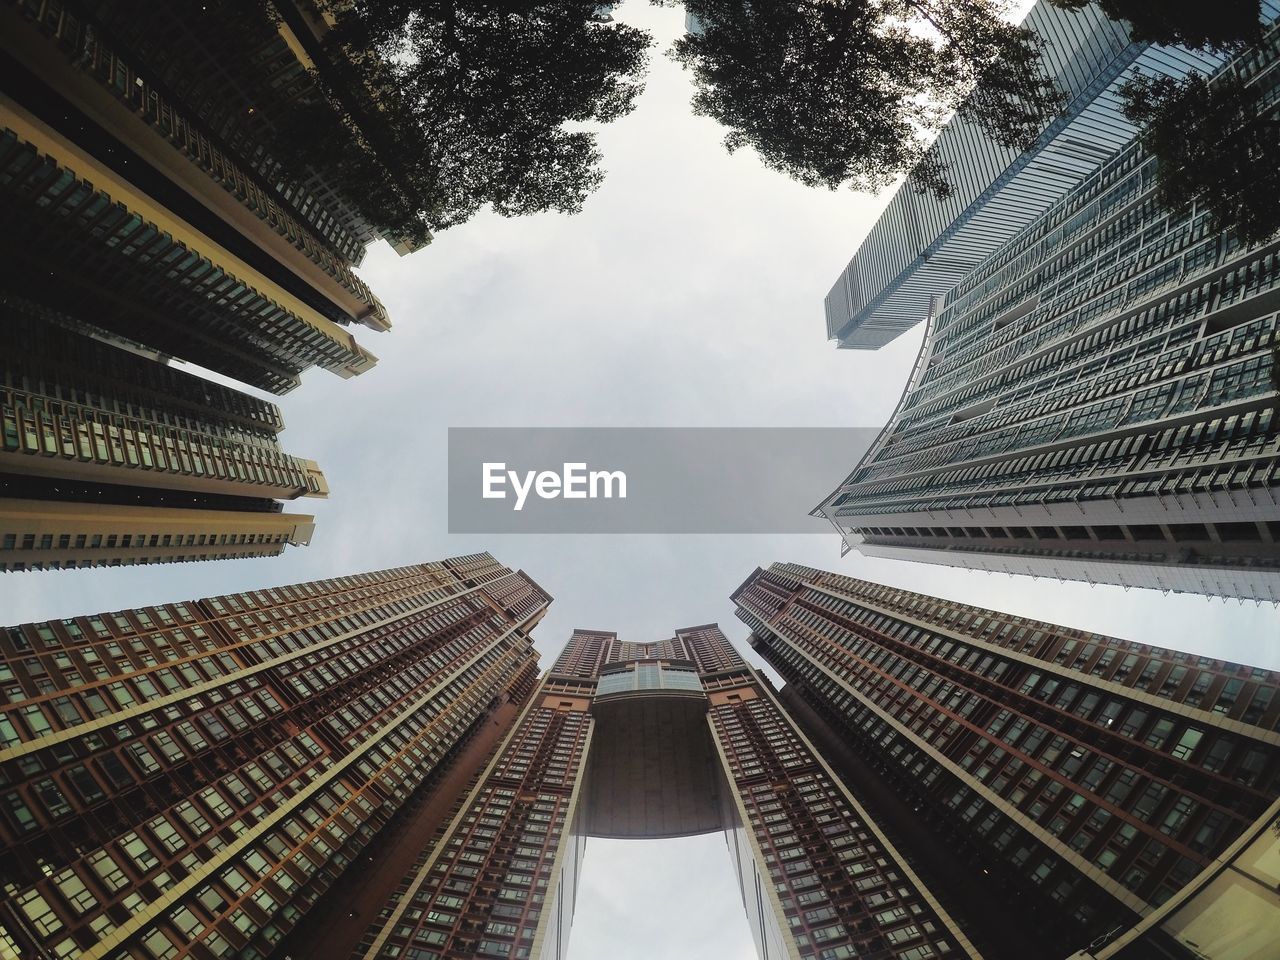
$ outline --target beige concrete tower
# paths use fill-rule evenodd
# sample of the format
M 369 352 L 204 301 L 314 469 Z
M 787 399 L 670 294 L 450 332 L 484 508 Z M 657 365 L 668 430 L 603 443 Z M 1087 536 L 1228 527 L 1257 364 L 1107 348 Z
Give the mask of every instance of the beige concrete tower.
M 312 538 L 312 516 L 282 513 L 279 500 L 326 496 L 327 486 L 315 462 L 285 455 L 276 436 L 284 425 L 279 410 L 272 404 L 175 369 L 114 342 L 105 334 L 11 297 L 0 297 L 0 336 L 22 348 L 0 353 L 0 570 L 28 570 L 273 555 Z
M 269 555 L 311 539 L 312 517 L 281 514 L 278 501 L 326 494 L 316 464 L 284 455 L 274 438 L 283 424 L 272 405 L 164 367 L 172 357 L 278 395 L 296 387 L 303 372 L 317 366 L 345 378 L 370 370 L 377 360 L 349 330 L 389 330 L 387 311 L 354 271 L 367 244 L 383 235 L 335 166 L 291 154 L 289 132 L 343 91 L 317 50 L 327 23 L 312 0 L 291 0 L 241 7 L 180 1 L 148 7 L 108 0 L 0 0 L 0 256 L 6 267 L 0 287 L 0 570 L 24 570 Z

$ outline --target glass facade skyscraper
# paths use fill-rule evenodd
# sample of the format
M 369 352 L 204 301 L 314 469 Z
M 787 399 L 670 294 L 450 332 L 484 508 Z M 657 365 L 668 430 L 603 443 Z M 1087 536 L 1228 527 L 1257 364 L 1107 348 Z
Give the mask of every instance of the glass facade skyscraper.
M 1072 12 L 1039 0 L 1023 22 L 1045 40 L 1044 68 L 1069 99 L 1063 114 L 1048 125 L 1033 148 L 1023 153 L 996 144 L 975 125 L 959 115 L 946 126 L 929 152 L 947 168 L 955 193 L 944 201 L 915 192 L 909 180 L 897 192 L 825 299 L 827 335 L 845 349 L 878 349 L 932 314 L 936 301 L 1132 138 L 1135 130 L 1122 114 L 1118 90 L 1132 69 L 1178 77 L 1194 71 L 1209 72 L 1222 62 L 1221 56 L 1132 42 L 1123 23 L 1106 18 L 1093 4 Z M 1280 15 L 1280 4 L 1265 0 L 1261 9 L 1268 22 Z
M 1156 201 L 1156 162 L 1137 142 L 1121 151 L 955 284 L 930 322 L 919 360 L 894 416 L 852 474 L 818 508 L 863 554 L 990 570 L 1280 602 L 1280 423 L 1276 422 L 1277 241 L 1244 247 L 1233 235 L 1213 232 L 1203 203 L 1171 213 Z M 1223 67 L 1261 89 L 1269 111 L 1280 81 L 1276 30 L 1262 44 Z

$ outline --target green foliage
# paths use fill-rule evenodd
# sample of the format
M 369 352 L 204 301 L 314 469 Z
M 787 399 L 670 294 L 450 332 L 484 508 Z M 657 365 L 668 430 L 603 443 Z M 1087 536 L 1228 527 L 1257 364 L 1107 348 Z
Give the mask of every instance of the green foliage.
M 1109 19 L 1128 21 L 1134 39 L 1167 45 L 1178 44 L 1199 49 L 1226 49 L 1256 42 L 1261 36 L 1261 13 L 1260 0 L 1217 0 L 1211 3 L 1204 0 L 1048 0 L 1057 7 L 1079 10 L 1095 2 Z
M 1029 31 L 1004 21 L 1002 0 L 775 0 L 769 3 L 746 0 L 685 0 L 686 11 L 696 16 L 704 28 L 677 41 L 671 56 L 692 73 L 696 88 L 693 109 L 729 128 L 724 142 L 729 151 L 751 146 L 766 165 L 809 185 L 876 189 L 909 170 L 916 187 L 946 197 L 951 191 L 943 165 L 924 150 L 928 139 L 957 108 L 1000 143 L 1020 149 L 1031 146 L 1064 99 L 1040 68 L 1040 40 Z M 980 93 L 969 98 L 981 79 Z
M 326 62 L 314 73 L 328 102 L 292 116 L 287 138 L 293 161 L 324 171 L 379 224 L 412 240 L 465 221 L 487 203 L 505 217 L 550 210 L 575 213 L 603 178 L 595 134 L 569 124 L 612 121 L 630 112 L 642 87 L 651 35 L 626 25 L 604 22 L 591 0 L 336 0 L 328 4 L 336 24 L 325 37 Z
M 1280 124 L 1275 107 L 1265 107 L 1256 86 L 1248 85 L 1232 72 L 1208 81 L 1201 75 L 1192 75 L 1182 80 L 1138 75 L 1123 87 L 1126 116 L 1142 128 L 1141 138 L 1146 149 L 1158 159 L 1157 188 L 1160 204 L 1171 210 L 1184 210 L 1194 202 L 1208 211 L 1213 231 L 1233 230 L 1244 243 L 1258 243 L 1280 232 L 1280 174 L 1274 161 L 1280 154 Z

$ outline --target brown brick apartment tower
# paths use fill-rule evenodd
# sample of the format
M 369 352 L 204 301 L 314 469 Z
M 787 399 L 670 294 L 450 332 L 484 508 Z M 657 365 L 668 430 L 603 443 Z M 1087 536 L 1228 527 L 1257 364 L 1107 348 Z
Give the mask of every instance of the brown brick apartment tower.
M 788 717 L 770 686 L 737 655 L 717 625 L 679 629 L 673 639 L 654 643 L 622 643 L 614 633 L 578 630 L 547 674 L 516 725 L 433 845 L 425 850 L 349 957 L 430 960 L 441 958 L 556 958 L 565 957 L 582 855 L 587 837 L 668 837 L 723 830 L 761 958 L 890 958 L 975 957 L 979 956 L 868 815 Z
M 1280 784 L 1280 674 L 1107 637 L 781 562 L 753 574 L 734 594 L 739 616 L 752 630 L 751 645 L 786 679 L 781 701 L 890 832 L 933 889 L 991 956 L 1063 956 L 1153 914 L 1241 838 L 1264 816 L 1270 825 Z M 1174 948 L 1142 957 L 1191 957 Z
M 537 683 L 536 658 L 528 635 L 551 600 L 535 583 L 484 554 L 290 586 L 0 629 L 0 680 L 7 702 L 0 716 L 0 956 L 94 960 L 284 956 L 281 942 L 303 921 L 309 931 L 387 896 L 524 706 Z
M 781 693 L 739 657 L 717 625 L 692 626 L 659 643 L 624 643 L 612 632 L 579 630 L 540 681 L 529 635 L 550 601 L 532 581 L 483 554 L 356 576 L 0 630 L 0 877 L 0 956 L 97 960 L 424 960 L 561 958 L 566 955 L 584 848 L 590 837 L 663 838 L 722 831 L 759 955 L 766 960 L 917 960 L 1112 957 L 1122 960 L 1188 960 L 1188 941 L 1215 958 L 1217 930 L 1267 930 L 1280 911 L 1273 887 L 1280 708 L 1276 674 L 1106 638 L 785 564 L 755 573 L 734 596 L 757 650 L 788 679 Z

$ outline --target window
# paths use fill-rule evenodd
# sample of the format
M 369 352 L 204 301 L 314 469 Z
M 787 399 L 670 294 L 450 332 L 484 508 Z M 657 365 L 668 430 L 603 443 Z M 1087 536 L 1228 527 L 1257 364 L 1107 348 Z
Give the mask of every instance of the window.
M 1248 785 L 1256 785 L 1262 780 L 1269 763 L 1268 755 L 1262 748 L 1249 748 L 1239 764 L 1235 774 L 1235 779 Z
M 1173 807 L 1165 817 L 1160 827 L 1161 831 L 1172 836 L 1177 834 L 1198 808 L 1198 804 L 1187 796 L 1182 796 L 1177 799 Z
M 837 939 L 847 935 L 847 929 L 841 924 L 834 924 L 828 926 L 815 929 L 812 932 L 812 937 L 814 941 L 820 943 L 829 940 Z M 909 939 L 910 935 L 904 935 L 902 939 Z M 895 934 L 891 933 L 886 936 L 891 937 Z
M 1188 727 L 1183 733 L 1178 742 L 1173 748 L 1172 753 L 1175 758 L 1186 760 L 1194 753 L 1203 735 L 1203 731 L 1193 727 Z
M 1221 811 L 1210 811 L 1202 825 L 1189 844 L 1192 848 L 1202 853 L 1209 854 L 1216 852 L 1216 847 L 1227 824 L 1226 816 Z
M 53 878 L 63 896 L 76 912 L 82 914 L 87 912 L 98 903 L 97 899 L 89 892 L 81 879 L 69 869 Z
M 182 933 L 185 941 L 190 942 L 201 934 L 206 927 L 185 907 L 181 907 L 170 914 L 170 918 L 175 927 Z
M 71 807 L 62 793 L 51 779 L 45 779 L 34 784 L 32 788 L 36 798 L 51 817 L 59 817 L 71 812 Z
M 141 945 L 154 960 L 168 960 L 178 955 L 178 949 L 165 934 L 153 928 L 142 937 Z
M 7 715 L 0 713 L 0 746 L 8 747 L 21 741 L 16 729 Z
M 1145 724 L 1149 716 L 1147 712 L 1139 708 L 1133 708 L 1125 719 L 1120 728 L 1120 733 L 1125 736 L 1132 738 L 1136 737 Z
M 1251 724 L 1257 724 L 1263 720 L 1268 711 L 1275 694 L 1275 687 L 1261 686 L 1255 693 L 1242 718 L 1243 722 Z
M 1174 728 L 1174 722 L 1167 718 L 1160 718 L 1155 723 L 1145 739 L 1146 744 L 1156 749 L 1162 748 L 1168 739 Z
M 1225 737 L 1219 737 L 1212 742 L 1207 754 L 1202 761 L 1204 768 L 1212 772 L 1221 772 L 1226 765 L 1232 752 L 1233 746 L 1231 740 Z
M 77 765 L 68 769 L 67 774 L 68 779 L 85 802 L 92 804 L 104 799 L 105 795 L 98 784 L 83 765 Z
M 903 928 L 885 933 L 885 939 L 891 944 L 895 945 L 917 937 L 921 934 L 918 927 L 913 924 Z
M 1167 788 L 1161 784 L 1151 783 L 1134 806 L 1134 815 L 1145 822 L 1150 822 L 1153 815 L 1167 793 Z
M 47 937 L 55 933 L 63 928 L 63 924 L 57 917 L 50 906 L 38 892 L 32 890 L 18 896 L 16 902 L 37 932 L 43 936 Z
M 120 866 L 107 851 L 99 851 L 87 857 L 89 864 L 107 889 L 113 892 L 118 891 L 130 885 L 129 881 Z
M 1184 701 L 1188 704 L 1194 706 L 1199 706 L 1208 690 L 1213 678 L 1211 674 L 1207 671 L 1198 671 L 1195 680 Z
M 51 732 L 52 727 L 38 705 L 34 704 L 21 708 L 20 712 L 34 737 L 41 737 Z
M 1234 706 L 1243 686 L 1243 680 L 1233 678 L 1227 680 L 1212 709 L 1217 713 L 1228 713 Z
M 148 823 L 152 833 L 161 844 L 165 848 L 171 853 L 176 853 L 186 845 L 185 841 L 169 821 L 163 817 L 158 817 Z
M 142 872 L 146 872 L 157 866 L 159 862 L 155 855 L 137 833 L 131 831 L 123 836 L 120 844 L 125 853 L 132 858 Z

